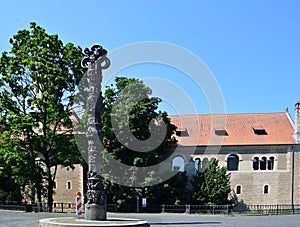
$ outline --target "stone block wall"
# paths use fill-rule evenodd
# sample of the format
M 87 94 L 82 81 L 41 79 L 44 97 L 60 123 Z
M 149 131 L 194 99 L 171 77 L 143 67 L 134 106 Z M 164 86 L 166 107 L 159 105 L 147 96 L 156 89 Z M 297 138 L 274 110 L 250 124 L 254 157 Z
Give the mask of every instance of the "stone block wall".
M 54 202 L 56 202 L 61 203 L 59 202 L 73 203 L 75 202 L 76 194 L 77 192 L 81 192 L 82 195 L 83 193 L 83 183 L 84 185 L 83 178 L 83 169 L 81 165 L 77 164 L 76 163 L 75 168 L 76 169 L 71 169 L 70 167 L 66 167 L 58 166 L 57 171 L 55 183 L 54 196 Z

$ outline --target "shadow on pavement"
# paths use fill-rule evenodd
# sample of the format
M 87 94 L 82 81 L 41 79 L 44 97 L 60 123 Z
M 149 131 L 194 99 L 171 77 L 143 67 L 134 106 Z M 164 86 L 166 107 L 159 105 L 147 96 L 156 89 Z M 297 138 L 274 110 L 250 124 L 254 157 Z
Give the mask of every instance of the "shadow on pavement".
M 181 226 L 188 225 L 201 225 L 216 224 L 222 224 L 222 222 L 171 222 L 167 223 L 163 222 L 157 223 L 150 222 L 148 223 L 152 226 L 153 225 L 177 225 Z

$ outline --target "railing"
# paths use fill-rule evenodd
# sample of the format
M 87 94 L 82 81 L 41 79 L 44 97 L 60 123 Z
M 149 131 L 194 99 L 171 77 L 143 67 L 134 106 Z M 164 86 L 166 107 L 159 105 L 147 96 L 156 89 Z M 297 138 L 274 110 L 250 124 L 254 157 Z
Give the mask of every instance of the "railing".
M 254 214 L 300 214 L 300 204 L 293 204 L 295 205 L 287 204 L 277 204 L 275 205 L 241 205 L 233 208 L 233 210 L 234 212 Z
M 186 213 L 190 214 L 194 213 L 209 214 L 221 214 L 228 215 L 230 207 L 227 205 L 161 205 L 161 212 L 174 213 Z
M 233 212 L 245 214 L 265 215 L 268 214 L 300 214 L 300 204 L 294 204 L 293 206 L 290 204 L 262 205 L 245 205 L 240 204 L 237 206 L 233 207 L 226 205 L 169 205 L 147 204 L 147 207 L 141 207 L 137 210 L 140 212 L 153 213 L 179 213 L 196 214 L 194 213 L 203 214 L 213 214 L 211 215 L 220 214 L 227 215 Z M 0 204 L 0 209 L 7 210 L 17 210 L 29 212 L 48 212 L 49 210 L 45 202 L 32 204 L 24 204 L 20 202 L 12 201 L 2 201 Z M 71 213 L 75 213 L 76 208 L 75 203 L 54 202 L 52 212 L 64 213 L 68 212 Z M 132 204 L 127 204 L 127 206 L 122 208 L 118 208 L 115 204 L 107 204 L 107 212 L 137 212 L 136 206 Z
M 75 213 L 76 211 L 76 204 L 74 203 L 56 202 L 54 202 L 52 211 L 54 212 L 61 213 Z M 107 204 L 107 211 L 112 212 L 118 211 L 117 210 L 116 204 Z M 43 211 L 48 211 L 48 209 L 46 205 L 44 203 L 43 205 Z
M 30 203 L 25 204 L 20 202 L 14 201 L 4 201 L 0 202 L 0 209 L 7 210 L 16 210 L 30 212 L 48 212 L 49 210 L 47 205 L 45 202 L 37 203 L 32 204 Z M 62 213 L 75 213 L 76 209 L 76 204 L 74 203 L 59 202 L 55 202 L 54 201 L 52 210 L 53 212 Z M 107 211 L 112 212 L 113 212 L 117 211 L 117 207 L 116 204 L 107 204 Z
M 7 210 L 21 210 L 25 211 L 26 209 L 26 205 L 22 203 L 15 201 L 2 201 L 4 202 L 0 202 L 0 209 Z

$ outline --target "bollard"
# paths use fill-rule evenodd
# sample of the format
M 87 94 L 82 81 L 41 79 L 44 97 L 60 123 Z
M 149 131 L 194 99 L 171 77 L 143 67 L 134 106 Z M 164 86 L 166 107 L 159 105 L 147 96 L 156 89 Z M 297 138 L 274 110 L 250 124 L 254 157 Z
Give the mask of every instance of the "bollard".
M 83 216 L 82 207 L 82 197 L 80 192 L 77 192 L 76 197 L 76 218 L 81 218 Z

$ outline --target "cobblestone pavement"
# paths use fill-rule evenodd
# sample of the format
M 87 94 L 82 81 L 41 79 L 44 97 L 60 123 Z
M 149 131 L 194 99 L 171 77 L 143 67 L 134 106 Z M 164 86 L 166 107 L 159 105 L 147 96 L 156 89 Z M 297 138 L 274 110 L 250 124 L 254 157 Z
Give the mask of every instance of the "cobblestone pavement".
M 245 227 L 249 226 L 262 227 L 266 226 L 279 227 L 293 227 L 300 226 L 300 215 L 285 215 L 263 216 L 211 216 L 199 215 L 177 214 L 140 214 L 108 213 L 108 217 L 120 217 L 135 218 L 145 220 L 153 227 L 180 227 L 215 226 Z M 71 217 L 75 214 L 41 213 L 31 213 L 0 210 L 0 227 L 34 227 L 38 226 L 38 222 L 40 219 L 56 217 Z

